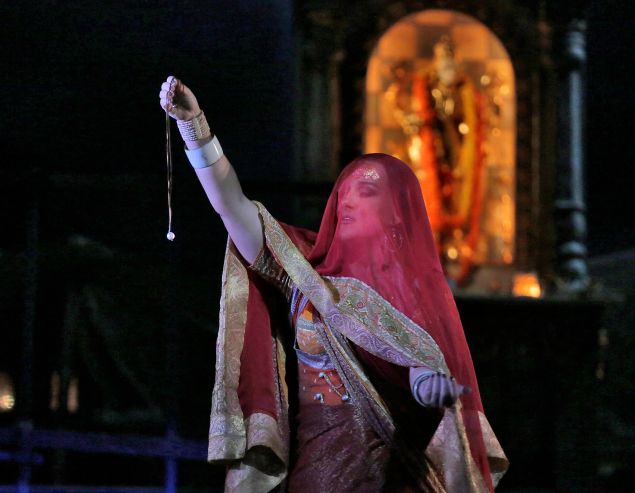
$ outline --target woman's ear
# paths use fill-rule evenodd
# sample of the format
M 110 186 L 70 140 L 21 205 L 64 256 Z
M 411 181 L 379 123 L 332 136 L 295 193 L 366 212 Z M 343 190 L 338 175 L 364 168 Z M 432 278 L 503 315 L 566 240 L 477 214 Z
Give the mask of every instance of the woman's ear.
M 391 246 L 394 251 L 401 251 L 404 245 L 404 241 L 405 241 L 403 228 L 401 224 L 396 224 L 388 227 L 388 236 Z

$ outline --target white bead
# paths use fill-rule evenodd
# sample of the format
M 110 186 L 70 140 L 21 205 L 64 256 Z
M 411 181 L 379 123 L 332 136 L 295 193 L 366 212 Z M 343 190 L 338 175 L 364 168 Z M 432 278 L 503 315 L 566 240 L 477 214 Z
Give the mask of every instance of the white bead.
M 343 394 L 345 395 L 342 395 L 341 399 L 342 401 L 347 402 L 350 398 L 347 394 Z
M 175 234 L 171 231 L 169 231 L 166 236 L 166 237 L 169 241 L 173 241 L 175 238 Z

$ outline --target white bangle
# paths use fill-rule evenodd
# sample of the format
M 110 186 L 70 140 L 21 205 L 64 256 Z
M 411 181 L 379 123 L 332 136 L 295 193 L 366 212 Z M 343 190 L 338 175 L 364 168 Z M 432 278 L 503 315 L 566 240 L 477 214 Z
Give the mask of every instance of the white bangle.
M 211 166 L 218 162 L 224 154 L 220 144 L 216 136 L 214 136 L 211 141 L 199 148 L 195 149 L 185 150 L 187 156 L 193 168 L 198 169 L 206 168 Z

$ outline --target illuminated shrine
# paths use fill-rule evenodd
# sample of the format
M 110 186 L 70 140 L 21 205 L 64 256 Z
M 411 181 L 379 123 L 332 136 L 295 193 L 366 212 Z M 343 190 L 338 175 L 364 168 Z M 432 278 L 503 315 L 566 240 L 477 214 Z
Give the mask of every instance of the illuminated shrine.
M 517 4 L 453 2 L 402 2 L 387 2 L 365 11 L 348 12 L 326 1 L 304 11 L 306 43 L 304 54 L 304 114 L 307 137 L 302 144 L 299 175 L 309 179 L 334 179 L 341 165 L 363 152 L 383 152 L 397 156 L 409 164 L 418 176 L 446 277 L 457 294 L 540 297 L 552 293 L 576 293 L 588 288 L 585 239 L 586 225 L 581 176 L 583 148 L 580 133 L 582 119 L 569 117 L 582 103 L 582 92 L 576 90 L 584 62 L 584 26 L 574 12 L 534 11 Z M 559 110 L 551 103 L 558 99 Z M 314 205 L 307 199 L 305 208 Z
M 448 277 L 460 287 L 470 284 L 474 271 L 490 266 L 499 268 L 512 264 L 514 259 L 515 109 L 513 68 L 503 45 L 484 25 L 465 15 L 449 11 L 430 10 L 408 16 L 394 24 L 380 39 L 370 59 L 367 73 L 364 148 L 365 152 L 384 152 L 395 155 L 409 164 L 419 179 L 431 224 L 434 230 L 442 263 Z M 503 289 L 502 285 L 490 280 L 489 289 L 497 291 Z

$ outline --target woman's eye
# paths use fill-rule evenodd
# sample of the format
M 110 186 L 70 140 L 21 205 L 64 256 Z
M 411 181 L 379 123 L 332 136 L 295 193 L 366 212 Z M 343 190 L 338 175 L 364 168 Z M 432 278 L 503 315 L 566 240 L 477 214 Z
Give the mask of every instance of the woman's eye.
M 361 197 L 369 197 L 373 196 L 377 194 L 377 190 L 373 187 L 362 187 L 359 192 Z
M 377 194 L 377 188 L 374 184 L 370 183 L 363 183 L 363 182 L 358 184 L 358 189 L 357 187 L 358 192 L 361 197 L 369 197 Z

